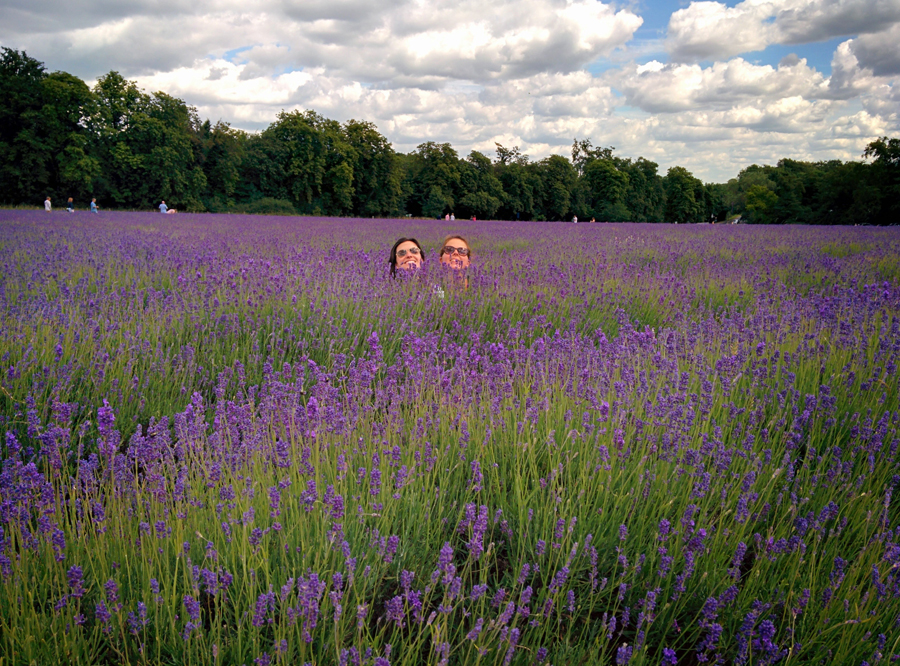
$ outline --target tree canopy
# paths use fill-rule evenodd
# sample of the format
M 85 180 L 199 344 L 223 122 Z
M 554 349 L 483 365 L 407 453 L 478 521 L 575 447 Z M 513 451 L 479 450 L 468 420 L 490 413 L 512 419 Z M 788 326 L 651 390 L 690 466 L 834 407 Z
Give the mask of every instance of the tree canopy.
M 17 50 L 1 48 L 0 63 L 0 204 L 38 204 L 47 196 L 85 202 L 94 197 L 106 208 L 153 208 L 162 199 L 184 210 L 223 212 L 257 212 L 341 216 L 446 216 L 540 220 L 596 219 L 602 221 L 705 222 L 739 216 L 752 223 L 853 224 L 893 224 L 900 213 L 900 138 L 879 137 L 867 146 L 860 162 L 804 162 L 786 158 L 773 165 L 750 165 L 726 184 L 704 183 L 682 166 L 673 166 L 660 176 L 656 162 L 619 156 L 613 147 L 594 146 L 590 138 L 574 139 L 570 159 L 558 154 L 534 161 L 518 149 L 497 144 L 494 159 L 474 149 L 464 158 L 449 144 L 426 140 L 409 154 L 396 153 L 388 140 L 367 120 L 330 120 L 312 110 L 282 111 L 268 128 L 256 134 L 234 129 L 226 121 L 201 120 L 195 108 L 162 91 L 148 93 L 113 70 L 100 78 L 92 89 L 72 74 L 47 71 L 44 64 Z

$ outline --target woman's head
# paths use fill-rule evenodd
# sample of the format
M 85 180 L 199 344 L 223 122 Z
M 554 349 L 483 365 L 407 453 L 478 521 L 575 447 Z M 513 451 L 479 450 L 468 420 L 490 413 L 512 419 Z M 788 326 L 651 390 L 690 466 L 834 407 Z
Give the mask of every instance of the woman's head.
M 440 252 L 440 260 L 442 264 L 454 269 L 463 269 L 469 266 L 470 260 L 472 255 L 470 247 L 466 239 L 458 235 L 446 236 L 442 244 Z
M 403 270 L 419 268 L 425 259 L 425 254 L 417 240 L 414 238 L 404 238 L 397 239 L 391 250 L 389 259 L 391 276 L 395 275 L 397 267 Z

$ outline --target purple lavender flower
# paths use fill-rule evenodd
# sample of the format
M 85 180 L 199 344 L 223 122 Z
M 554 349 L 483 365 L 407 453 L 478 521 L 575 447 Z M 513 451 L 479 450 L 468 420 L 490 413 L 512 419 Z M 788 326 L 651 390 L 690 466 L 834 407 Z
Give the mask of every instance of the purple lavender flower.
M 200 603 L 191 596 L 186 594 L 183 599 L 183 603 L 189 618 L 193 622 L 199 622 L 200 616 Z
M 64 533 L 59 529 L 55 527 L 52 537 L 52 546 L 55 553 L 55 558 L 57 562 L 62 562 L 65 558 L 65 553 L 66 545 Z
M 95 614 L 97 620 L 103 627 L 104 633 L 109 633 L 110 629 L 109 623 L 111 619 L 111 615 L 104 602 L 100 601 L 96 603 Z
M 471 641 L 476 641 L 482 630 L 484 623 L 484 618 L 478 618 L 475 624 L 465 637 Z
M 399 596 L 395 596 L 385 604 L 385 616 L 387 621 L 396 623 L 399 628 L 404 626 L 405 613 L 403 597 Z
M 72 591 L 71 596 L 76 598 L 80 598 L 84 595 L 86 591 L 83 585 L 83 571 L 81 567 L 77 566 L 72 566 L 67 573 L 67 581 Z
M 116 583 L 113 579 L 109 579 L 104 585 L 107 601 L 112 609 L 115 611 L 121 610 L 121 605 L 119 602 L 118 591 L 118 587 Z

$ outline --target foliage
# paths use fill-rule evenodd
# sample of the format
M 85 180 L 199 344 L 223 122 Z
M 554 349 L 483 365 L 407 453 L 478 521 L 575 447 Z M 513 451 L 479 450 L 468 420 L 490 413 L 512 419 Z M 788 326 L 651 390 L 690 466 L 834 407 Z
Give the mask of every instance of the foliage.
M 398 153 L 370 121 L 350 120 L 342 124 L 310 110 L 282 111 L 262 133 L 248 133 L 231 128 L 225 121 L 200 120 L 195 109 L 162 91 L 148 94 L 113 70 L 100 78 L 92 90 L 80 79 L 64 72 L 47 73 L 43 64 L 21 52 L 3 47 L 0 66 L 0 203 L 39 205 L 47 195 L 59 203 L 72 196 L 80 207 L 95 196 L 104 210 L 119 208 L 154 209 L 162 199 L 184 211 L 243 212 L 262 198 L 289 202 L 294 210 L 304 215 L 464 217 L 534 220 L 570 220 L 573 215 L 605 221 L 706 222 L 741 216 L 745 222 L 773 224 L 895 224 L 900 212 L 899 138 L 880 137 L 869 144 L 862 156 L 869 162 L 804 162 L 786 158 L 773 165 L 750 165 L 726 184 L 703 184 L 682 166 L 674 166 L 662 177 L 654 161 L 617 155 L 613 146 L 594 146 L 590 138 L 574 139 L 570 159 L 556 155 L 534 162 L 518 148 L 496 144 L 495 162 L 477 150 L 462 159 L 450 144 L 427 141 L 407 156 Z
M 705 212 L 703 206 L 703 184 L 686 169 L 682 167 L 677 166 L 669 169 L 664 180 L 664 186 L 666 193 L 666 219 L 673 222 L 684 223 L 703 221 Z

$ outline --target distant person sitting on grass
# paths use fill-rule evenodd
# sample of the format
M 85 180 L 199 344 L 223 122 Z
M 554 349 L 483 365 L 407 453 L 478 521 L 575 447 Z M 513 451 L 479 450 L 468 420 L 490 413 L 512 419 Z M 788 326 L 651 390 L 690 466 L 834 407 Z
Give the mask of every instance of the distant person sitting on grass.
M 90 205 L 90 212 L 95 214 L 99 213 L 99 208 L 96 202 L 96 198 L 92 198 Z
M 74 205 L 73 198 L 69 197 L 67 201 L 67 211 L 71 213 L 73 213 L 75 209 L 74 210 Z
M 390 270 L 391 277 L 396 277 L 396 269 L 407 270 L 412 270 L 420 268 L 425 259 L 425 254 L 416 238 L 408 238 L 402 237 L 396 241 L 391 250 L 389 258 Z
M 50 212 L 52 211 L 51 197 L 47 196 L 45 200 L 44 205 L 44 207 L 45 211 Z
M 168 212 L 168 208 L 164 200 L 162 200 L 162 201 L 158 208 L 161 213 L 165 214 Z

